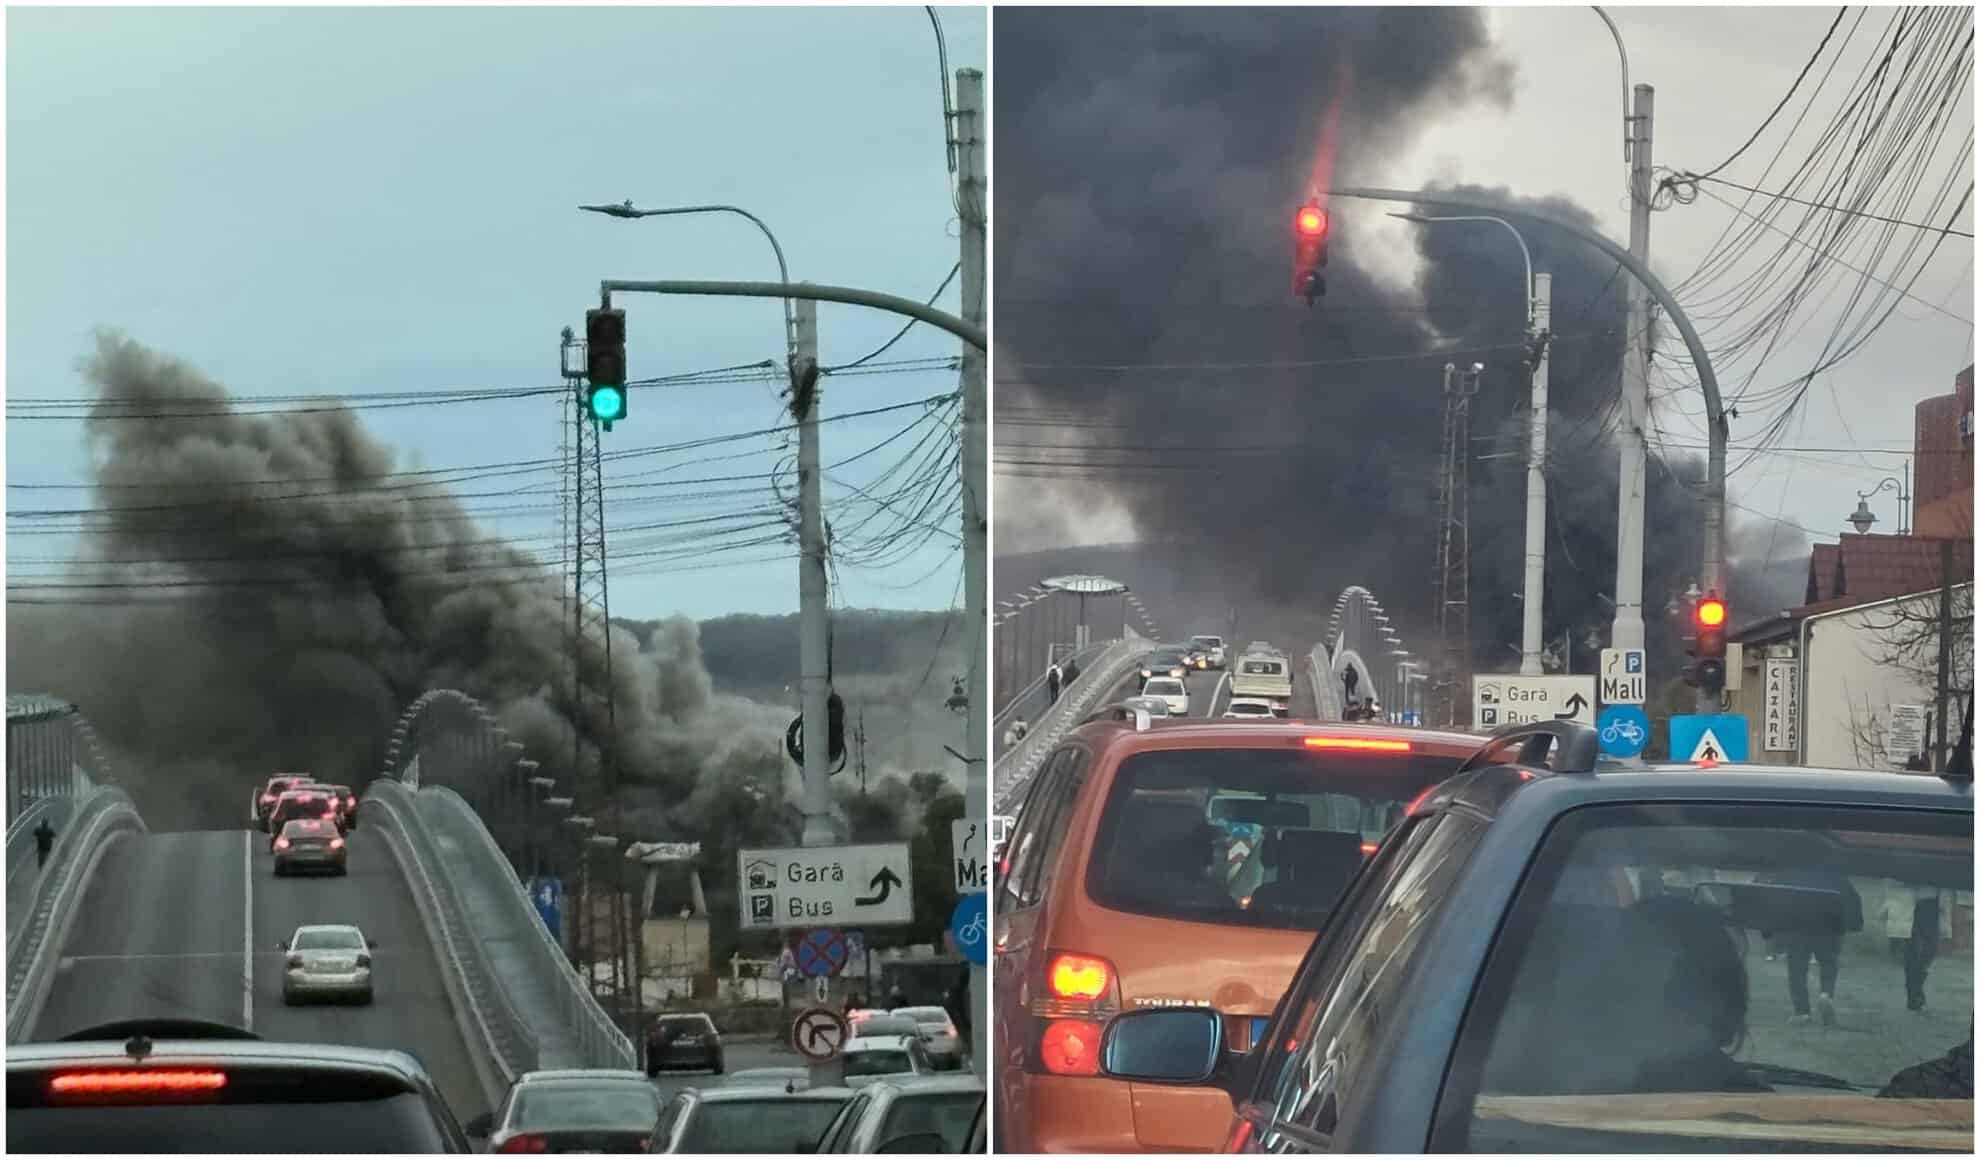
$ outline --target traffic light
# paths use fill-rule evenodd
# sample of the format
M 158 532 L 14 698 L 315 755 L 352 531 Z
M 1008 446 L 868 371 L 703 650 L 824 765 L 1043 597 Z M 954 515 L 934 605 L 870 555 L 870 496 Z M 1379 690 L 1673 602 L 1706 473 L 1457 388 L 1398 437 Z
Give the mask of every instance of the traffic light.
M 1318 297 L 1326 295 L 1325 277 L 1319 271 L 1327 262 L 1327 242 L 1330 225 L 1329 215 L 1315 199 L 1301 206 L 1295 216 L 1296 252 L 1294 278 L 1294 293 L 1306 299 L 1310 308 Z
M 614 309 L 593 309 L 587 311 L 586 384 L 584 399 L 587 413 L 609 432 L 613 423 L 626 417 L 626 380 L 625 324 L 623 311 Z
M 1727 612 L 1725 602 L 1714 593 L 1708 593 L 1697 601 L 1693 614 L 1693 632 L 1687 640 L 1688 652 L 1695 658 L 1690 673 L 1690 682 L 1705 692 L 1715 694 L 1723 691 L 1726 679 L 1725 660 L 1725 639 Z

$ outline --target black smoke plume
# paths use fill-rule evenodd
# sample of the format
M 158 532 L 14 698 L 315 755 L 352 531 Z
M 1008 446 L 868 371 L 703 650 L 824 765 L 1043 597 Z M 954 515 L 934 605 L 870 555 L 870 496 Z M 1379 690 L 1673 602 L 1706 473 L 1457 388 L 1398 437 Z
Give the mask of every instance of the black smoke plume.
M 1385 204 L 1334 200 L 1326 294 L 1311 310 L 1292 295 L 1292 212 L 1315 186 L 1391 184 L 1388 166 L 1434 118 L 1466 104 L 1509 101 L 1515 70 L 1491 43 L 1482 9 L 1336 8 L 1290 9 L 1001 9 L 997 11 L 996 392 L 999 541 L 1034 549 L 1060 543 L 1081 514 L 1115 503 L 1130 513 L 1146 564 L 1130 577 L 1171 635 L 1221 630 L 1235 604 L 1243 636 L 1303 645 L 1321 637 L 1335 593 L 1355 582 L 1375 591 L 1419 655 L 1431 642 L 1444 363 L 1487 365 L 1471 414 L 1471 595 L 1476 664 L 1498 668 L 1519 636 L 1528 376 L 1522 361 L 1523 267 L 1513 239 L 1493 225 L 1419 228 L 1420 283 L 1401 290 L 1376 277 Z M 1552 633 L 1607 627 L 1614 574 L 1617 473 L 1612 406 L 1625 328 L 1622 274 L 1597 252 L 1548 227 L 1520 222 L 1537 269 L 1552 272 L 1547 623 Z M 1702 458 L 1675 452 L 1649 469 L 1645 601 L 1653 644 L 1671 645 L 1664 604 L 1697 575 Z M 1589 225 L 1590 214 L 1566 200 L 1452 185 Z M 1149 595 L 1158 585 L 1182 590 L 1163 608 Z M 1105 470 L 1065 469 L 1067 459 L 1109 465 Z M 1747 574 L 1735 570 L 1736 608 Z

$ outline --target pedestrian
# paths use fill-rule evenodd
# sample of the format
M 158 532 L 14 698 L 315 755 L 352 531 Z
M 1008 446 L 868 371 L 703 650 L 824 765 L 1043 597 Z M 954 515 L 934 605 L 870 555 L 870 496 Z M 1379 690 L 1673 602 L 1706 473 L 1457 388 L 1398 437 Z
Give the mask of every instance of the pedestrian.
M 1950 905 L 1946 892 L 1933 887 L 1890 883 L 1883 910 L 1884 932 L 1893 957 L 1902 963 L 1908 1010 L 1921 1012 L 1925 1007 L 1924 987 L 1929 968 L 1936 956 L 1942 940 L 1950 936 Z
M 1004 741 L 1006 748 L 1012 747 L 1024 740 L 1028 733 L 1028 724 L 1020 717 L 1006 730 Z
M 1048 669 L 1047 678 L 1048 697 L 1051 703 L 1056 703 L 1060 695 L 1063 677 L 1061 669 L 1055 661 Z
M 1081 671 L 1075 658 L 1069 658 L 1064 671 L 1063 684 L 1068 687 L 1077 680 Z
M 33 832 L 38 856 L 38 868 L 44 867 L 51 852 L 57 833 L 45 816 Z
M 1863 929 L 1863 911 L 1861 897 L 1846 876 L 1833 871 L 1813 868 L 1796 870 L 1769 879 L 1777 884 L 1838 893 L 1843 910 L 1840 931 L 1781 931 L 1780 944 L 1786 955 L 1790 998 L 1794 1010 L 1789 1022 L 1804 1025 L 1812 1019 L 1807 975 L 1811 958 L 1817 966 L 1819 990 L 1811 1007 L 1825 1027 L 1835 1025 L 1834 995 L 1839 975 L 1842 934 Z

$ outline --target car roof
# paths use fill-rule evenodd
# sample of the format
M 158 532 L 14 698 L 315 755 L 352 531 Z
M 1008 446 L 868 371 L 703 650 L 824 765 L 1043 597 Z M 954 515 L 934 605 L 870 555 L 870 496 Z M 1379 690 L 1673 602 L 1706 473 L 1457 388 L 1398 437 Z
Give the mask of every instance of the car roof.
M 900 1094 L 962 1092 L 979 1094 L 985 1092 L 985 1086 L 980 1076 L 972 1074 L 950 1074 L 907 1077 L 884 1077 L 876 1080 L 869 1088 L 884 1088 Z
M 546 1069 L 524 1073 L 514 1081 L 517 1086 L 540 1082 L 586 1081 L 596 1080 L 623 1081 L 635 1081 L 644 1085 L 651 1084 L 643 1072 L 632 1069 L 592 1069 L 572 1068 L 568 1069 Z
M 938 1005 L 919 1005 L 915 1006 L 905 1006 L 892 1009 L 889 1014 L 906 1016 L 911 1018 L 922 1014 L 944 1018 L 948 1018 L 948 1013 L 946 1009 Z
M 855 1094 L 851 1089 L 842 1087 L 802 1088 L 791 1091 L 782 1086 L 765 1085 L 761 1086 L 731 1086 L 687 1089 L 699 1100 L 710 1103 L 744 1102 L 769 1098 L 844 1102 Z
M 1175 749 L 1290 748 L 1301 746 L 1306 737 L 1315 736 L 1410 742 L 1411 752 L 1443 757 L 1467 757 L 1477 752 L 1488 739 L 1472 734 L 1379 723 L 1318 722 L 1280 718 L 1234 721 L 1199 718 L 1152 719 L 1145 731 L 1126 721 L 1100 720 L 1079 727 L 1070 734 L 1104 751 L 1134 752 Z
M 418 1059 L 403 1051 L 320 1043 L 281 1042 L 256 1039 L 166 1039 L 151 1041 L 146 1063 L 241 1065 L 267 1067 L 306 1066 L 395 1075 L 413 1086 L 432 1082 Z M 8 1071 L 33 1070 L 49 1066 L 106 1064 L 131 1061 L 126 1039 L 9 1044 L 6 1048 Z
M 345 932 L 350 932 L 362 935 L 362 929 L 354 924 L 320 924 L 304 924 L 297 927 L 294 933 L 300 935 L 306 932 L 330 931 Z
M 1489 817 L 1497 814 L 1516 795 L 1540 808 L 1556 811 L 1607 801 L 1742 801 L 1935 809 L 1972 813 L 1972 784 L 1927 774 L 1744 763 L 1704 766 L 1669 763 L 1643 764 L 1600 763 L 1589 773 L 1555 773 L 1508 764 L 1481 768 L 1442 784 L 1424 803 L 1426 809 L 1454 800 Z
M 846 1041 L 842 1049 L 843 1054 L 858 1051 L 899 1049 L 916 1040 L 910 1035 L 865 1035 L 855 1036 Z

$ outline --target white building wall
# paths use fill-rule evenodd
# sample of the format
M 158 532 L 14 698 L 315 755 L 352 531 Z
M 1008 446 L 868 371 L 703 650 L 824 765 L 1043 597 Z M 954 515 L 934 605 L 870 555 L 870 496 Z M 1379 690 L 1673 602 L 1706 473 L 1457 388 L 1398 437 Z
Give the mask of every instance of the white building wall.
M 1808 623 L 1807 661 L 1804 673 L 1802 725 L 1806 735 L 1803 763 L 1820 767 L 1879 769 L 1901 767 L 1888 760 L 1881 740 L 1891 704 L 1934 705 L 1934 685 L 1930 680 L 1918 681 L 1912 674 L 1881 662 L 1888 649 L 1877 626 L 1888 626 L 1900 609 L 1914 617 L 1936 614 L 1937 592 L 1834 614 Z M 1956 672 L 1971 673 L 1973 660 L 1971 639 L 1954 640 L 1953 662 Z

